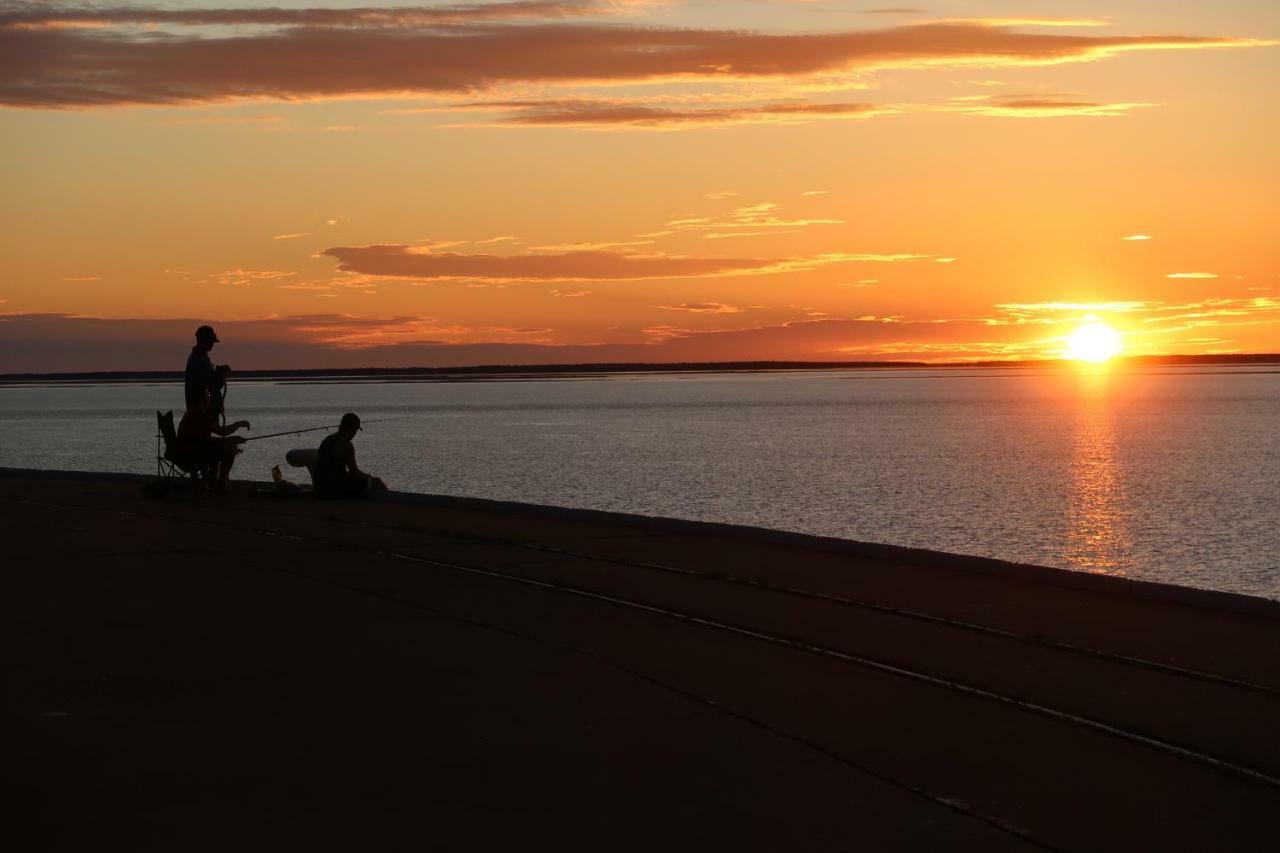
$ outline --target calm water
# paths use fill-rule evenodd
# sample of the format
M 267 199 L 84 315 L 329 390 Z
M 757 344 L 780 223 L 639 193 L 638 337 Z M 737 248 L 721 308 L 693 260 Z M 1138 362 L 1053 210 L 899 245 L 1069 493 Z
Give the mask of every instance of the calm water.
M 867 371 L 773 374 L 705 374 L 465 383 L 233 384 L 228 405 L 230 416 L 252 420 L 254 435 L 331 422 L 349 408 L 366 418 L 401 418 L 368 426 L 356 441 L 362 467 L 386 477 L 392 488 L 738 523 L 952 551 L 1280 598 L 1280 374 L 1267 369 L 1156 368 L 1096 375 L 1045 370 Z M 0 466 L 154 472 L 154 409 L 181 408 L 179 385 L 110 386 L 0 388 Z M 290 447 L 316 445 L 324 433 L 251 442 L 235 469 L 239 477 L 265 479 Z

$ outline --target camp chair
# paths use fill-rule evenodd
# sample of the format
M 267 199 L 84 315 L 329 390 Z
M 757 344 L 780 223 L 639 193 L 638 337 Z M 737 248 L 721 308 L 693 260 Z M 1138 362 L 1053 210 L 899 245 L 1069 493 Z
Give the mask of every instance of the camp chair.
M 172 411 L 164 413 L 156 412 L 158 426 L 157 439 L 157 474 L 160 479 L 158 484 L 163 492 L 167 492 L 172 485 L 190 480 L 193 484 L 201 478 L 203 468 L 192 458 L 183 452 L 177 438 Z

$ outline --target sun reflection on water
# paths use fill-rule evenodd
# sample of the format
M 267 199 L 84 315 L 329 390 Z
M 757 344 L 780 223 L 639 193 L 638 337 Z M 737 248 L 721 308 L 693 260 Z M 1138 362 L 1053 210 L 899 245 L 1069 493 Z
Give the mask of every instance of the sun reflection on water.
M 1135 564 L 1130 526 L 1130 514 L 1116 448 L 1115 397 L 1121 377 L 1098 372 L 1080 375 L 1070 472 L 1067 512 L 1068 527 L 1065 558 L 1073 567 L 1095 572 L 1122 575 Z

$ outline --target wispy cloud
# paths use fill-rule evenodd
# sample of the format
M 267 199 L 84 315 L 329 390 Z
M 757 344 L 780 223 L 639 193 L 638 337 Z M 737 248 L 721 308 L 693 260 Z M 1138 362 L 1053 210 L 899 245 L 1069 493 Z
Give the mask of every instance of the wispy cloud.
M 1151 236 L 1143 234 L 1137 234 L 1120 238 L 1125 241 L 1148 241 L 1152 239 Z
M 454 126 L 499 126 L 664 129 L 709 127 L 734 124 L 797 123 L 819 120 L 871 118 L 901 112 L 898 107 L 866 103 L 807 103 L 795 102 L 745 106 L 695 108 L 653 105 L 624 99 L 576 99 L 566 100 L 491 102 L 473 102 L 456 105 L 457 110 L 502 111 L 497 119 Z M 726 194 L 709 194 L 707 198 L 726 198 Z
M 933 107 L 942 111 L 990 117 L 1015 118 L 1101 117 L 1114 117 L 1123 116 L 1136 109 L 1154 106 L 1154 104 L 1129 102 L 1125 103 L 1093 101 L 1065 95 L 1008 95 L 995 97 L 973 97 L 961 99 L 956 103 Z
M 82 108 L 127 105 L 215 103 L 249 99 L 297 100 L 481 92 L 503 84 L 785 79 L 895 67 L 966 66 L 1026 66 L 1091 61 L 1136 51 L 1253 47 L 1275 42 L 1260 39 L 1185 35 L 1086 35 L 1021 31 L 1005 22 L 962 22 L 825 33 L 767 33 L 585 23 L 502 23 L 504 17 L 580 16 L 580 5 L 501 3 L 462 7 L 375 10 L 371 20 L 359 19 L 367 10 L 122 10 L 117 17 L 100 11 L 86 17 L 113 25 L 105 28 L 39 28 L 39 22 L 67 21 L 62 12 L 0 14 L 0 52 L 5 58 L 0 104 L 17 107 Z M 697 121 L 680 115 L 563 111 L 552 108 L 514 117 L 531 123 Z M 185 31 L 182 24 L 242 23 L 273 24 L 227 36 Z M 122 24 L 157 27 L 144 38 L 123 37 L 115 27 Z M 774 108 L 747 117 L 788 117 L 785 109 Z M 822 115 L 792 108 L 791 118 Z
M 635 247 L 653 244 L 654 240 L 646 240 L 618 241 L 588 242 L 554 244 L 528 247 L 530 251 L 563 253 L 580 252 L 592 252 L 610 249 Z
M 544 281 L 626 281 L 754 275 L 802 271 L 835 264 L 858 263 L 891 263 L 924 260 L 931 256 L 907 253 L 869 253 L 835 252 L 803 257 L 756 258 L 740 257 L 692 257 L 596 250 L 503 255 L 454 253 L 440 250 L 441 244 L 414 245 L 388 244 L 357 247 L 332 247 L 318 254 L 338 260 L 338 270 L 373 277 L 409 278 L 423 281 L 464 280 L 487 283 L 510 283 Z
M 502 282 L 541 281 L 595 281 L 698 277 L 767 270 L 782 262 L 778 259 L 668 257 L 660 255 L 643 255 L 597 250 L 508 255 L 468 254 L 414 251 L 417 247 L 394 244 L 359 247 L 334 247 L 319 253 L 339 260 L 339 270 L 381 276 L 416 278 L 422 280 L 467 279 Z
M 1087 317 L 1120 317 L 1129 329 L 1142 329 L 1145 335 L 1179 333 L 1195 327 L 1266 324 L 1280 322 L 1280 299 L 1266 297 L 1228 298 L 1223 297 L 1186 302 L 1167 302 L 1159 300 L 1137 300 L 1089 303 L 1077 302 L 1002 303 L 996 306 L 998 314 L 981 320 L 988 325 L 1035 325 L 1056 326 L 1077 322 Z
M 297 272 L 272 270 L 231 269 L 216 274 L 212 277 L 215 282 L 224 285 L 249 286 L 257 282 L 278 280 L 296 276 Z
M 664 310 L 689 312 L 694 313 L 725 314 L 741 313 L 744 309 L 726 304 L 715 302 L 699 302 L 697 303 L 683 303 L 676 305 L 664 305 L 654 306 Z
M 976 18 L 947 18 L 925 21 L 921 24 L 944 25 L 961 25 L 985 27 L 998 29 L 1019 27 L 1064 28 L 1093 28 L 1110 26 L 1110 20 L 1105 18 L 1055 17 L 978 17 Z
M 770 234 L 793 233 L 813 225 L 832 225 L 843 224 L 842 220 L 826 218 L 803 217 L 797 218 L 785 217 L 778 215 L 779 205 L 772 202 L 763 202 L 755 204 L 739 206 L 727 214 L 713 217 L 678 217 L 667 221 L 667 227 L 682 231 L 704 231 L 706 239 L 722 239 L 735 236 L 765 236 Z
M 1220 276 L 1216 273 L 1202 272 L 1179 272 L 1166 275 L 1166 278 L 1173 279 L 1216 279 Z
M 232 8 L 170 9 L 140 6 L 103 7 L 92 5 L 61 7 L 32 4 L 0 12 L 0 29 L 25 30 L 56 29 L 97 29 L 125 25 L 176 25 L 182 27 L 236 26 L 332 28 L 413 28 L 452 25 L 469 22 L 535 18 L 571 18 L 620 13 L 630 5 L 624 0 L 613 3 L 566 0 L 512 0 L 505 2 L 406 7 L 325 8 Z
M 64 277 L 60 280 L 68 282 L 84 282 L 97 281 L 101 280 L 101 276 L 93 275 L 87 276 L 74 276 Z
M 298 233 L 292 233 L 276 235 L 270 238 L 274 240 L 289 240 L 298 238 L 308 236 L 310 232 L 300 232 Z

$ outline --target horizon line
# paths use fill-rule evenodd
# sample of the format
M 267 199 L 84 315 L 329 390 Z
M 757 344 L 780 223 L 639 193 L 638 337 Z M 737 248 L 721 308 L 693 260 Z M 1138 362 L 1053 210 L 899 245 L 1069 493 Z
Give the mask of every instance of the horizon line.
M 729 371 L 876 369 L 904 368 L 915 369 L 978 367 L 1020 367 L 1057 364 L 1073 364 L 1073 359 L 999 359 L 935 362 L 912 360 L 807 361 L 795 360 L 765 360 L 686 362 L 610 362 L 472 365 L 451 367 L 381 367 L 252 369 L 236 371 L 235 375 L 242 378 L 259 379 L 278 377 L 328 377 L 349 376 L 382 377 L 468 374 L 477 375 L 546 373 L 706 372 Z M 81 371 L 0 373 L 0 384 L 41 381 L 146 380 L 178 379 L 184 375 L 182 370 L 147 371 L 143 370 Z M 1117 356 L 1112 361 L 1118 363 L 1159 364 L 1280 364 L 1280 353 L 1220 353 Z

